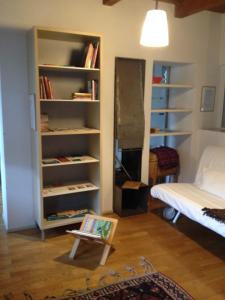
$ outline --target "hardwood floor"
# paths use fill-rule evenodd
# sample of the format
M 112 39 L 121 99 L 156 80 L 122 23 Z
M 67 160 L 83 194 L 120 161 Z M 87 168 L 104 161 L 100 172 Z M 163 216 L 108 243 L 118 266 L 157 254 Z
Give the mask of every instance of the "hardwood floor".
M 111 269 L 121 272 L 125 277 L 130 275 L 122 271 L 126 265 L 134 265 L 140 270 L 138 258 L 144 256 L 151 261 L 157 270 L 164 273 L 174 280 L 190 293 L 197 300 L 220 300 L 225 299 L 225 239 L 184 217 L 180 218 L 175 226 L 168 223 L 161 218 L 161 210 L 157 207 L 149 213 L 120 219 L 114 241 L 115 249 L 111 254 L 104 267 L 97 266 L 102 252 L 101 246 L 92 246 L 84 243 L 79 247 L 77 259 L 71 263 L 68 258 L 68 254 L 73 242 L 73 237 L 65 233 L 65 228 L 61 229 L 48 231 L 46 241 L 41 242 L 39 231 L 34 229 L 20 232 L 7 234 L 1 228 L 0 237 L 0 300 L 2 295 L 12 292 L 16 300 L 24 299 L 22 295 L 24 289 L 32 293 L 35 300 L 42 299 L 46 296 L 61 295 L 65 289 L 81 289 L 85 287 L 85 277 L 90 276 L 92 280 L 92 286 L 96 285 L 99 278 Z

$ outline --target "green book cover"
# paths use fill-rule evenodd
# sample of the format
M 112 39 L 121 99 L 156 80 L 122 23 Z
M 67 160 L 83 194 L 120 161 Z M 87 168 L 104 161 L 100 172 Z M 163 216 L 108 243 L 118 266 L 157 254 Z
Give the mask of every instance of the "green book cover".
M 95 221 L 92 231 L 93 234 L 100 235 L 103 239 L 107 239 L 109 237 L 112 225 L 112 222 L 103 220 L 95 220 Z

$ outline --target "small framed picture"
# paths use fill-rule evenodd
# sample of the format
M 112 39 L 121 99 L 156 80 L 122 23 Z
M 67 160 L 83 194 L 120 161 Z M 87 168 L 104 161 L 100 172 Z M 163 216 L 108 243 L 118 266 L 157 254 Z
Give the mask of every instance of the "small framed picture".
M 215 99 L 216 93 L 216 87 L 214 86 L 203 86 L 202 89 L 201 102 L 200 111 L 203 112 L 213 112 L 214 110 Z

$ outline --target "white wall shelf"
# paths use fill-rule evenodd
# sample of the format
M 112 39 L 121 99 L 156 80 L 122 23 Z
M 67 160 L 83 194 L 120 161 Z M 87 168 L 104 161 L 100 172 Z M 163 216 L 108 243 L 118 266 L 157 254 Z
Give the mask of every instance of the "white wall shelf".
M 165 146 L 176 149 L 179 155 L 180 161 L 180 167 L 179 180 L 184 180 L 188 177 L 190 166 L 189 162 L 191 158 L 189 155 L 192 146 L 193 116 L 194 99 L 195 95 L 194 86 L 194 64 L 192 63 L 155 61 L 153 65 L 153 80 L 161 77 L 164 83 L 152 84 L 152 95 L 151 106 L 149 110 L 150 114 L 150 125 L 151 131 L 156 133 L 150 133 L 150 149 Z
M 152 84 L 152 87 L 155 88 L 161 88 L 176 89 L 192 89 L 193 87 L 192 85 L 186 84 Z
M 192 133 L 193 132 L 185 131 L 161 131 L 156 133 L 151 133 L 150 136 L 151 137 L 168 136 L 182 136 L 191 135 Z
M 167 109 L 153 109 L 152 108 L 151 113 L 191 113 L 192 111 L 192 109 L 181 108 L 177 108 L 171 109 L 173 108 L 169 108 Z

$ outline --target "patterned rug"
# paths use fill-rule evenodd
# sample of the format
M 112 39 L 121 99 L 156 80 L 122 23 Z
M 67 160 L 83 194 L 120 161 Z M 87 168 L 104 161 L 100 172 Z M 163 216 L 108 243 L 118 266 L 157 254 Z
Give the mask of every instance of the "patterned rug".
M 121 277 L 119 273 L 111 271 L 100 278 L 99 283 L 100 288 L 92 289 L 89 286 L 90 282 L 90 278 L 86 278 L 86 290 L 81 291 L 73 290 L 66 290 L 63 295 L 59 297 L 51 296 L 47 296 L 42 300 L 124 300 L 128 299 L 135 300 L 194 300 L 186 291 L 173 281 L 163 274 L 159 272 L 156 272 L 151 263 L 142 256 L 140 259 L 140 265 L 143 267 L 145 274 L 138 275 L 134 267 L 127 266 L 126 269 L 133 276 L 127 279 L 121 280 Z M 26 292 L 24 294 L 24 298 L 28 300 L 37 300 L 30 294 Z M 12 294 L 3 296 L 5 300 L 15 299 Z M 114 283 L 108 284 L 106 282 L 110 276 Z
M 69 295 L 58 298 L 50 298 L 48 299 L 67 300 L 119 300 L 131 299 L 134 300 L 193 300 L 193 298 L 189 295 L 183 289 L 170 279 L 166 276 L 158 272 L 144 275 L 134 278 L 121 281 L 114 284 L 109 285 L 102 288 L 91 291 L 81 295 Z

